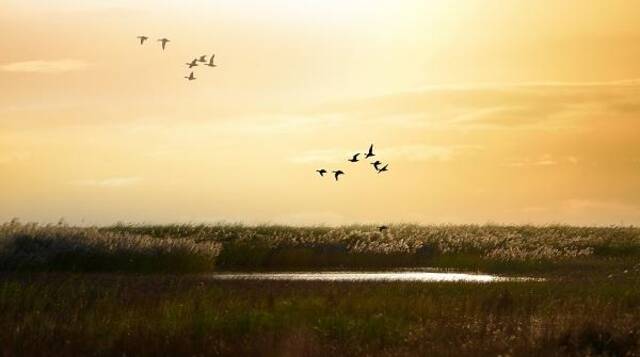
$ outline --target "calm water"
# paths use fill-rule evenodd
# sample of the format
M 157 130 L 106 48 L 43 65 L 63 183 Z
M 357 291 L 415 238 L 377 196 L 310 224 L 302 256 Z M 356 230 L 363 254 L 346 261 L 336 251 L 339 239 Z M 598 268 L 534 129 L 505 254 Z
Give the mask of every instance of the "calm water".
M 530 278 L 511 278 L 488 275 L 459 273 L 439 272 L 413 272 L 409 271 L 389 272 L 354 272 L 342 271 L 340 272 L 279 272 L 257 273 L 219 273 L 211 275 L 213 279 L 224 280 L 278 280 L 301 281 L 399 281 L 432 282 L 455 281 L 489 283 L 487 282 L 506 281 L 535 280 Z

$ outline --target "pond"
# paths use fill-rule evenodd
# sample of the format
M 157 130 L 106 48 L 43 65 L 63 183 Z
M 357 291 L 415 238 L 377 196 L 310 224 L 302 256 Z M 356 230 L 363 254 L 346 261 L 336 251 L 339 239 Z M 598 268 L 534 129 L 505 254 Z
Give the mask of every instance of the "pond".
M 504 281 L 524 281 L 539 280 L 541 279 L 529 278 L 503 277 L 491 275 L 467 273 L 441 272 L 407 271 L 371 272 L 337 271 L 333 272 L 271 272 L 249 273 L 216 273 L 211 275 L 212 278 L 218 280 L 273 280 L 296 281 L 379 281 L 400 282 L 404 281 L 411 282 L 471 282 L 484 283 Z

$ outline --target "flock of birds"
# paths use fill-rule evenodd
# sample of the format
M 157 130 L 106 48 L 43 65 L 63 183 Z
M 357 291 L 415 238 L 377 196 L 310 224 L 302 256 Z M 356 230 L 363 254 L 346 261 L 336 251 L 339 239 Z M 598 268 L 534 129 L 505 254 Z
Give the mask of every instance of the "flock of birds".
M 190 62 L 185 63 L 188 67 L 190 69 L 199 65 L 199 63 L 212 68 L 217 66 L 214 62 L 215 58 L 215 54 L 212 54 L 208 61 L 206 55 L 193 58 Z M 378 174 L 388 171 L 388 164 L 381 166 L 383 164 L 380 160 L 376 160 L 370 163 Z M 368 150 L 364 155 L 364 159 L 368 159 L 375 156 L 373 143 L 371 144 Z M 161 43 L 162 50 L 164 51 L 170 40 L 166 38 L 161 38 L 156 40 Z M 354 163 L 361 161 L 359 157 L 362 153 L 356 153 L 347 161 Z M 340 176 L 345 174 L 345 172 L 339 169 L 332 171 L 337 182 Z M 150 38 L 150 37 L 142 35 L 137 37 L 141 46 Z M 197 79 L 192 70 L 189 75 L 184 77 L 186 79 L 190 81 Z M 329 171 L 323 168 L 315 171 L 322 177 Z M 380 232 L 383 232 L 389 228 L 384 225 L 377 227 Z
M 189 69 L 198 66 L 198 63 L 204 63 L 204 65 L 212 68 L 218 66 L 214 62 L 215 58 L 215 54 L 212 54 L 208 61 L 207 59 L 207 55 L 203 55 L 195 58 L 189 62 L 186 63 Z M 161 38 L 156 41 L 161 42 L 162 51 L 164 51 L 166 47 L 167 43 L 172 42 L 166 38 Z M 140 42 L 140 45 L 143 45 L 150 37 L 142 35 L 137 37 Z M 192 70 L 189 75 L 184 77 L 186 79 L 190 81 L 197 79 L 194 75 L 194 73 Z
M 381 167 L 383 163 L 378 160 L 370 163 L 374 168 L 378 174 L 388 171 L 388 163 Z M 368 150 L 364 155 L 364 159 L 368 159 L 375 156 L 373 143 L 371 144 Z M 345 174 L 345 172 L 339 169 L 332 171 L 334 175 L 336 181 L 338 181 L 340 176 Z M 347 161 L 354 163 L 361 161 L 358 157 L 362 154 L 360 153 L 356 153 L 349 159 Z M 328 171 L 323 168 L 316 170 L 319 175 L 323 177 Z

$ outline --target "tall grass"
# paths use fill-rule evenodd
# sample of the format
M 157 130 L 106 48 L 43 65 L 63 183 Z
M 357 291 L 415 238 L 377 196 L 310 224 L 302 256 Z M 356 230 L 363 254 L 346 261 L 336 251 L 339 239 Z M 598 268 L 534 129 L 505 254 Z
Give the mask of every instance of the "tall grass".
M 630 227 L 510 226 L 488 225 L 437 226 L 393 225 L 383 234 L 371 226 L 313 227 L 218 225 L 127 225 L 81 228 L 58 225 L 43 226 L 11 222 L 0 225 L 0 270 L 26 269 L 39 270 L 182 272 L 225 270 L 267 270 L 378 269 L 412 267 L 435 267 L 505 273 L 539 273 L 578 269 L 591 272 L 638 268 L 640 257 L 640 228 Z
M 203 242 L 197 243 L 192 239 L 159 238 L 123 232 L 110 232 L 93 228 L 78 228 L 61 225 L 40 226 L 35 224 L 22 224 L 11 222 L 0 226 L 0 270 L 38 270 L 99 271 L 171 272 L 193 272 L 214 270 L 215 259 L 219 253 L 220 244 L 215 242 Z
M 151 276 L 147 277 L 98 275 L 82 276 L 42 274 L 26 276 L 3 276 L 0 280 L 0 343 L 3 355 L 39 356 L 82 355 L 106 356 L 115 355 L 236 355 L 311 356 L 331 355 L 514 356 L 635 356 L 640 355 L 640 281 L 635 275 L 619 279 L 478 284 L 462 283 L 354 283 L 213 281 L 195 277 Z

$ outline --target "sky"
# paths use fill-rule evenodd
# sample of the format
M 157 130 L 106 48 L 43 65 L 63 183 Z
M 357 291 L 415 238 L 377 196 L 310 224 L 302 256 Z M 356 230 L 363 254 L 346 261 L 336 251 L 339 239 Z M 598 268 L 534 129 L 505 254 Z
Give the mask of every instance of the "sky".
M 431 0 L 258 0 L 198 1 L 0 0 L 0 217 L 0 223 L 18 216 L 22 221 L 55 222 L 62 218 L 73 224 L 220 222 L 336 225 L 358 223 L 640 225 L 640 21 L 640 5 L 637 1 L 565 0 Z M 350 163 L 345 160 L 374 143 L 378 159 L 389 164 L 389 171 L 378 175 L 367 162 Z M 185 64 L 198 55 L 216 53 L 216 68 L 195 67 L 195 81 L 182 78 L 190 73 Z M 346 171 L 339 181 L 316 175 L 318 168 Z M 164 52 L 156 39 L 163 37 L 171 39 Z M 137 35 L 147 35 L 151 39 L 140 47 Z

